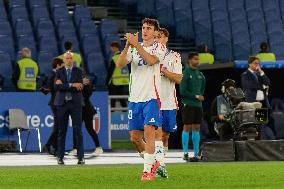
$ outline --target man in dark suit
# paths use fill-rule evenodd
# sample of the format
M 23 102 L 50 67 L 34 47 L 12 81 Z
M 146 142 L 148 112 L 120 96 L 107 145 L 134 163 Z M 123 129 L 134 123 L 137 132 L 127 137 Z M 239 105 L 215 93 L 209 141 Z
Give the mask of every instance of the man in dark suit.
M 262 103 L 262 107 L 267 107 L 269 108 L 268 94 L 268 90 L 270 85 L 270 81 L 268 77 L 267 77 L 262 69 L 261 70 L 259 58 L 253 56 L 248 58 L 248 68 L 241 76 L 241 81 L 242 87 L 244 91 L 246 100 L 248 102 L 260 102 Z
M 81 69 L 73 66 L 73 52 L 68 51 L 64 54 L 63 61 L 65 66 L 57 71 L 55 79 L 55 87 L 56 95 L 54 103 L 57 107 L 57 113 L 59 126 L 58 143 L 58 150 L 57 148 L 58 156 L 58 164 L 64 164 L 63 157 L 64 159 L 65 145 L 66 133 L 67 131 L 69 115 L 71 116 L 73 129 L 75 129 L 75 132 L 78 151 L 77 149 L 78 164 L 84 164 L 84 154 L 82 132 L 81 128 L 82 120 L 82 113 L 83 99 L 82 95 L 83 83 L 83 75 Z
M 48 76 L 47 82 L 47 86 L 40 89 L 45 95 L 49 93 L 51 94 L 50 100 L 48 104 L 50 106 L 53 113 L 54 120 L 54 124 L 52 132 L 48 140 L 43 149 L 44 152 L 49 152 L 47 153 L 51 154 L 55 155 L 57 150 L 57 145 L 58 127 L 58 123 L 57 119 L 56 106 L 54 105 L 55 95 L 56 97 L 56 92 L 54 89 L 54 80 L 56 75 L 56 71 L 63 67 L 64 66 L 63 62 L 64 61 L 59 58 L 54 58 L 51 63 L 52 65 L 53 70 L 52 71 Z M 54 153 L 51 152 L 51 145 L 54 149 Z

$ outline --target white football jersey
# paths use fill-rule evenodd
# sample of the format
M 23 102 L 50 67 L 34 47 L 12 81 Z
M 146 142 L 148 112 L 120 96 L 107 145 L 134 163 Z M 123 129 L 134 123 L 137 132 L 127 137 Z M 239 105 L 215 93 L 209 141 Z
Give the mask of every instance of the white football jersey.
M 160 99 L 161 85 L 160 64 L 158 63 L 152 66 L 148 66 L 147 62 L 144 61 L 135 48 L 128 48 L 127 59 L 128 63 L 131 63 L 131 71 L 129 85 L 129 102 L 146 102 L 152 99 Z M 154 42 L 151 46 L 147 47 L 144 46 L 143 43 L 140 43 L 144 50 L 152 55 L 156 55 L 161 63 L 164 60 L 166 52 L 166 47 L 160 43 Z
M 175 82 L 172 81 L 167 78 L 168 77 L 162 76 L 161 79 L 161 89 L 162 87 L 161 94 L 161 110 L 169 110 L 178 109 L 178 102 L 176 96 Z M 164 61 L 161 62 L 161 67 L 165 67 L 168 71 L 178 74 L 182 74 L 182 69 L 181 58 L 180 54 L 171 50 L 167 52 Z

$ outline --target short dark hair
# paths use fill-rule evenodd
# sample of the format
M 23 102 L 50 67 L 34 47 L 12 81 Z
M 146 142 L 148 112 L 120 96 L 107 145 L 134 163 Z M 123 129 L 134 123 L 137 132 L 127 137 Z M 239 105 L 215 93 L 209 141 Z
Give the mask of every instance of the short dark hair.
M 56 65 L 62 65 L 63 64 L 63 60 L 59 58 L 56 57 L 55 59 L 54 57 L 51 63 L 52 64 L 52 68 L 54 69 L 58 66 Z
M 67 40 L 64 44 L 64 47 L 66 51 L 71 50 L 72 50 L 72 46 L 73 46 L 72 42 L 68 41 Z
M 198 56 L 198 53 L 196 52 L 190 52 L 188 56 L 188 60 L 191 60 L 194 56 Z
M 260 60 L 258 57 L 254 56 L 250 56 L 248 59 L 248 64 L 250 64 L 256 60 L 260 61 L 258 60 Z
M 158 20 L 157 19 L 145 18 L 142 20 L 142 26 L 145 22 L 146 23 L 149 25 L 154 26 L 154 30 L 157 31 L 158 31 L 160 27 L 159 24 Z
M 158 31 L 165 35 L 167 37 L 169 37 L 169 31 L 165 28 L 159 28 L 159 30 Z
M 268 50 L 268 46 L 267 42 L 262 42 L 260 45 L 260 49 L 263 51 L 267 51 Z
M 121 44 L 120 43 L 116 41 L 112 41 L 110 46 L 113 47 L 115 47 L 119 49 L 121 48 Z

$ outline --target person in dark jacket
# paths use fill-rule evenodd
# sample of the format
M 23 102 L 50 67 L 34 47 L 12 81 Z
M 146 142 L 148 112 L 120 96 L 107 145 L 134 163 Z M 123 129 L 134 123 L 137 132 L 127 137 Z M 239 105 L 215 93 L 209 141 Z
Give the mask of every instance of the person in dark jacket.
M 56 73 L 56 71 L 62 67 L 63 67 L 64 64 L 62 59 L 58 58 L 54 58 L 51 63 L 52 65 L 53 70 L 52 71 L 49 75 L 47 81 L 47 86 L 40 89 L 46 96 L 49 92 L 51 95 L 50 100 L 48 104 L 50 107 L 52 111 L 54 119 L 54 124 L 52 132 L 46 144 L 44 145 L 43 150 L 43 151 L 48 153 L 51 154 L 56 155 L 57 143 L 58 128 L 58 124 L 56 112 L 56 106 L 54 105 L 54 101 L 56 93 L 54 89 L 54 81 Z M 53 153 L 51 150 L 51 146 L 53 147 L 54 151 Z
M 91 155 L 96 156 L 101 155 L 99 154 L 103 153 L 103 150 L 100 145 L 97 133 L 96 132 L 93 127 L 93 118 L 96 113 L 96 110 L 92 104 L 90 100 L 90 98 L 92 95 L 93 91 L 93 87 L 90 83 L 89 78 L 88 80 L 87 75 L 84 75 L 83 79 L 83 83 L 84 87 L 82 91 L 83 96 L 84 104 L 82 111 L 82 120 L 85 124 L 85 126 L 89 135 L 90 135 L 93 140 L 95 144 L 96 149 L 95 150 Z M 75 155 L 77 154 L 76 139 L 74 133 L 73 134 L 73 148 L 70 152 L 69 155 Z

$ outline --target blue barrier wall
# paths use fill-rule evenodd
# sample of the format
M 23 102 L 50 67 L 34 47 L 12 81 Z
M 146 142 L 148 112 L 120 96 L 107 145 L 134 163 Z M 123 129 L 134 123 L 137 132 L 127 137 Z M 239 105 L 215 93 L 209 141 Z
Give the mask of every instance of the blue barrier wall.
M 39 92 L 32 93 L 18 92 L 0 92 L 0 140 L 14 140 L 18 142 L 17 133 L 11 134 L 6 126 L 8 125 L 8 109 L 14 108 L 18 108 L 23 109 L 27 116 L 27 120 L 30 127 L 40 127 L 42 145 L 44 145 L 48 139 L 51 133 L 53 125 L 53 118 L 52 113 L 48 104 L 50 96 L 46 94 L 46 96 Z M 98 112 L 94 117 L 94 128 L 98 133 L 100 142 L 103 149 L 110 149 L 109 140 L 108 113 L 108 92 L 94 92 L 90 99 Z M 27 151 L 39 151 L 38 144 L 37 135 L 36 131 L 31 131 L 29 142 L 27 146 Z M 84 125 L 82 125 L 83 135 L 84 141 L 85 151 L 89 151 L 95 148 L 94 144 L 91 138 L 88 134 L 86 130 Z M 71 124 L 69 128 L 68 126 L 68 131 L 66 139 L 66 150 L 72 149 L 73 145 L 72 129 Z M 24 148 L 26 141 L 27 136 L 27 132 L 23 132 L 22 139 L 22 147 Z M 19 145 L 17 145 L 17 149 L 19 149 Z

